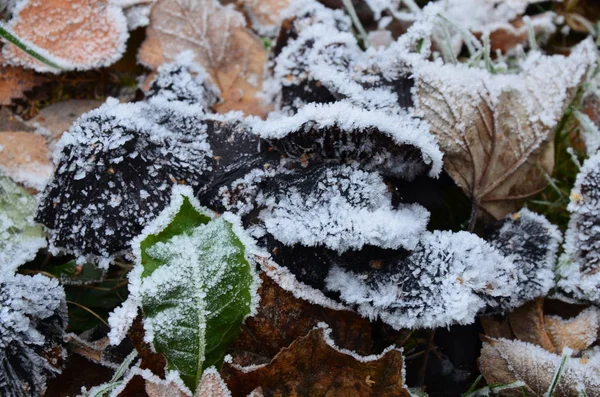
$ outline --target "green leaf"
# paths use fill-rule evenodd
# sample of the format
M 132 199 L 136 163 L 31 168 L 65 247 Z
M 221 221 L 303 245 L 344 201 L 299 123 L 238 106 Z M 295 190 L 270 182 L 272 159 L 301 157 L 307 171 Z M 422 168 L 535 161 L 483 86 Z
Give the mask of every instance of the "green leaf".
M 178 371 L 185 384 L 193 391 L 198 387 L 203 370 L 209 366 L 221 366 L 228 344 L 238 336 L 242 322 L 252 311 L 256 303 L 257 278 L 253 266 L 246 259 L 246 248 L 236 233 L 233 224 L 222 217 L 213 220 L 204 212 L 193 205 L 189 198 L 184 196 L 177 212 L 167 226 L 139 241 L 142 267 L 140 297 L 148 340 L 152 341 L 154 348 L 166 357 L 169 369 Z M 161 225 L 166 221 L 159 216 Z
M 37 201 L 33 196 L 6 177 L 0 177 L 0 265 L 3 272 L 11 272 L 24 263 L 33 259 L 40 248 L 46 246 L 46 240 L 41 226 L 35 223 L 33 219 L 37 206 Z

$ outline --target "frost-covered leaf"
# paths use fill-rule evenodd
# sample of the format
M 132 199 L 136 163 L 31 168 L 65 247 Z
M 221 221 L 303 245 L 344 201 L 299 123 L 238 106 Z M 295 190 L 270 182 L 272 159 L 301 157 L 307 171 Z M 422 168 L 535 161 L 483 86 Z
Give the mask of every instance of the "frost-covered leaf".
M 254 365 L 267 363 L 282 349 L 287 347 L 296 339 L 305 335 L 320 322 L 326 321 L 331 325 L 332 336 L 340 347 L 354 351 L 360 354 L 369 354 L 373 352 L 373 337 L 370 322 L 349 310 L 334 310 L 317 303 L 315 298 L 312 303 L 294 296 L 295 290 L 291 292 L 285 290 L 269 276 L 264 273 L 261 277 L 262 283 L 259 291 L 261 303 L 255 315 L 246 320 L 240 335 L 230 346 L 229 353 L 233 356 L 232 361 L 240 365 Z
M 530 343 L 541 347 L 550 352 L 561 354 L 562 349 L 558 350 L 547 333 L 545 325 L 544 308 L 544 298 L 539 298 L 526 303 L 510 312 L 506 317 L 509 323 L 511 332 L 511 339 L 517 338 L 521 341 Z
M 37 204 L 37 199 L 18 186 L 6 177 L 0 177 L 0 269 L 0 273 L 9 274 L 15 271 L 17 267 L 34 258 L 38 250 L 46 246 L 46 240 L 41 226 L 36 224 L 33 220 Z
M 210 146 L 207 141 L 206 127 L 197 116 L 187 114 L 168 107 L 159 108 L 146 103 L 120 104 L 115 100 L 110 100 L 103 106 L 86 114 L 61 138 L 57 148 L 61 153 L 54 178 L 47 187 L 36 218 L 50 230 L 50 243 L 57 248 L 63 248 L 77 256 L 93 255 L 107 258 L 125 249 L 131 239 L 167 204 L 170 197 L 170 187 L 175 184 L 187 184 L 197 189 L 209 180 L 206 172 L 211 169 L 212 162 Z
M 553 225 L 543 216 L 532 212 L 527 209 L 523 209 L 517 213 L 507 216 L 502 225 L 487 238 L 488 242 L 515 263 L 518 274 L 518 283 L 517 288 L 509 298 L 500 302 L 501 306 L 506 308 L 515 307 L 535 298 L 545 296 L 554 285 L 554 273 L 559 245 L 563 238 L 557 227 Z
M 255 310 L 258 298 L 256 293 L 258 278 L 253 269 L 254 263 L 247 260 L 253 253 L 250 240 L 240 235 L 242 230 L 234 216 L 226 216 L 214 219 L 208 211 L 201 208 L 193 196 L 193 191 L 189 188 L 174 188 L 170 205 L 133 242 L 137 263 L 130 278 L 130 306 L 127 302 L 109 319 L 113 329 L 113 337 L 128 327 L 127 322 L 136 315 L 138 305 L 142 308 L 147 341 L 159 352 L 166 356 L 168 369 L 178 371 L 184 383 L 193 391 L 197 388 L 204 369 L 222 362 L 228 344 L 236 337 L 245 318 Z
M 549 315 L 544 316 L 545 328 L 557 351 L 560 352 L 566 347 L 572 349 L 574 354 L 578 354 L 582 351 L 590 347 L 598 338 L 598 333 L 600 326 L 600 313 L 598 308 L 592 307 L 584 310 L 575 317 L 564 320 L 561 316 Z
M 241 110 L 248 114 L 264 115 L 269 108 L 258 95 L 262 87 L 263 71 L 267 55 L 259 39 L 246 29 L 244 16 L 231 7 L 222 6 L 217 0 L 158 0 L 152 10 L 146 39 L 139 51 L 138 58 L 145 65 L 155 70 L 164 63 L 172 61 L 182 51 L 191 50 L 195 54 L 197 62 L 205 68 L 221 91 L 223 102 L 216 106 L 217 111 Z
M 0 301 L 1 305 L 0 338 L 0 394 L 4 396 L 37 396 L 43 394 L 47 378 L 59 374 L 66 354 L 61 345 L 67 321 L 67 311 L 64 292 L 56 280 L 40 275 L 30 276 L 14 275 L 4 270 L 0 276 Z
M 339 293 L 342 301 L 351 305 L 356 305 L 359 313 L 371 319 L 380 318 L 394 328 L 440 327 L 455 323 L 464 324 L 472 323 L 478 313 L 488 306 L 497 307 L 497 299 L 510 297 L 516 286 L 516 270 L 514 264 L 503 256 L 497 250 L 475 235 L 465 232 L 452 233 L 438 231 L 425 234 L 415 249 L 381 269 L 371 269 L 360 273 L 338 266 L 331 269 L 325 281 L 327 289 Z
M 485 338 L 478 365 L 488 384 L 500 384 L 504 385 L 519 381 L 525 382 L 523 388 L 528 395 L 535 396 L 546 396 L 549 389 L 562 360 L 561 356 L 549 352 L 538 346 L 517 340 L 495 339 Z M 597 380 L 600 375 L 600 357 L 595 355 L 588 359 L 583 359 L 571 357 L 567 353 L 566 361 L 553 396 L 561 397 L 580 396 L 583 390 L 587 396 L 594 396 L 600 394 L 600 385 Z M 512 392 L 504 392 L 503 395 L 516 396 L 523 396 L 523 390 L 516 389 Z
M 567 208 L 571 214 L 569 225 L 565 236 L 564 253 L 561 257 L 557 272 L 560 277 L 558 285 L 561 289 L 578 299 L 589 300 L 595 302 L 600 302 L 600 154 L 595 154 L 585 162 L 578 175 L 573 189 L 571 193 L 571 201 Z
M 281 114 L 273 114 L 266 120 L 253 119 L 250 123 L 251 128 L 262 138 L 266 140 L 276 149 L 285 155 L 310 163 L 327 162 L 337 162 L 346 163 L 350 161 L 358 162 L 365 171 L 376 171 L 385 176 L 391 176 L 409 181 L 420 175 L 427 174 L 433 178 L 440 174 L 442 163 L 442 155 L 426 124 L 404 112 L 392 115 L 382 111 L 362 109 L 344 101 L 330 104 L 310 104 L 305 106 L 292 116 Z
M 105 0 L 23 0 L 18 3 L 12 18 L 8 24 L 17 37 L 64 69 L 91 69 L 109 65 L 119 59 L 125 50 L 125 44 L 128 37 L 127 22 L 121 7 Z M 13 64 L 22 65 L 40 71 L 58 71 L 40 62 L 12 44 L 6 44 L 2 50 L 2 55 Z
M 241 3 L 245 14 L 249 17 L 252 29 L 257 32 L 260 36 L 267 37 L 271 37 L 276 36 L 281 24 L 283 21 L 286 10 L 294 0 L 243 0 Z
M 383 396 L 387 397 L 396 396 L 408 397 L 410 395 L 404 384 L 404 364 L 401 351 L 393 347 L 386 348 L 380 355 L 362 356 L 351 351 L 338 348 L 330 337 L 331 329 L 322 322 L 319 327 L 293 342 L 288 348 L 284 349 L 267 365 L 244 368 L 226 363 L 222 371 L 225 381 L 235 396 L 245 396 L 260 387 L 265 395 L 286 395 L 309 396 L 318 395 L 347 396 Z
M 417 76 L 416 100 L 418 113 L 428 121 L 445 155 L 445 168 L 453 178 L 472 198 L 475 204 L 484 208 L 499 220 L 514 209 L 514 200 L 527 197 L 543 189 L 547 184 L 545 173 L 551 174 L 554 162 L 553 131 L 596 58 L 596 51 L 591 41 L 587 40 L 575 47 L 570 56 L 545 56 L 533 51 L 521 65 L 519 74 L 493 75 L 484 70 L 469 68 L 465 65 L 443 65 L 437 62 L 429 62 L 416 65 L 414 71 Z
M 0 131 L 0 171 L 15 181 L 38 191 L 43 190 L 48 181 L 51 179 L 54 168 L 52 162 L 50 152 L 45 137 L 31 132 L 21 131 Z
M 24 97 L 24 93 L 45 82 L 47 79 L 30 70 L 19 67 L 5 66 L 3 65 L 0 69 L 0 105 L 10 105 L 14 99 L 19 99 Z

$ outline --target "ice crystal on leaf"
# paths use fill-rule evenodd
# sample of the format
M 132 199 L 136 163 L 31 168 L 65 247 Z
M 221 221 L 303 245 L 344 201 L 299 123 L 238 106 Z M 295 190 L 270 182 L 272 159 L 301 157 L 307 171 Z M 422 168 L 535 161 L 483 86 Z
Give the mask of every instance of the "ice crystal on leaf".
M 34 258 L 38 250 L 46 246 L 46 240 L 41 226 L 36 224 L 33 220 L 37 204 L 37 200 L 24 190 L 5 177 L 0 177 L 0 273 L 10 274 L 15 271 L 17 267 Z
M 562 240 L 562 236 L 558 228 L 541 215 L 536 214 L 526 209 L 523 209 L 517 213 L 507 216 L 501 227 L 490 235 L 487 240 L 504 255 L 515 263 L 518 276 L 517 287 L 508 299 L 501 299 L 500 304 L 504 308 L 516 307 L 537 297 L 545 296 L 554 284 L 554 272 L 559 244 Z
M 13 275 L 7 272 L 0 275 L 0 394 L 4 396 L 37 396 L 43 394 L 47 377 L 60 373 L 64 353 L 61 344 L 67 321 L 67 312 L 64 292 L 56 280 L 40 275 L 31 276 Z
M 465 324 L 472 323 L 479 312 L 489 306 L 495 307 L 497 299 L 501 297 L 508 298 L 514 291 L 517 280 L 515 265 L 485 241 L 473 234 L 465 232 L 456 233 L 436 231 L 432 233 L 426 233 L 413 251 L 382 269 L 373 269 L 359 273 L 339 266 L 332 268 L 326 278 L 326 289 L 339 293 L 342 301 L 350 305 L 356 305 L 358 312 L 372 319 L 379 318 L 397 329 L 404 328 L 435 327 L 446 326 L 454 323 Z
M 550 174 L 554 165 L 553 130 L 595 61 L 597 51 L 592 41 L 586 40 L 574 48 L 568 57 L 558 55 L 546 56 L 536 51 L 530 53 L 520 66 L 520 72 L 516 74 L 492 74 L 482 69 L 469 68 L 463 64 L 456 65 L 424 61 L 413 66 L 416 79 L 415 97 L 417 113 L 427 120 L 445 155 L 445 168 L 453 178 L 471 197 L 475 204 L 483 207 L 498 219 L 515 210 L 513 200 L 527 197 L 543 189 L 547 183 L 544 173 Z
M 571 217 L 565 237 L 565 253 L 561 257 L 557 272 L 561 278 L 557 285 L 562 289 L 576 298 L 600 303 L 600 241 L 600 154 L 595 154 L 585 162 L 578 175 L 573 189 L 571 193 L 571 202 L 567 208 L 571 213 Z
M 204 369 L 222 362 L 227 345 L 235 338 L 244 319 L 254 311 L 258 301 L 257 289 L 259 281 L 254 269 L 254 262 L 249 258 L 258 253 L 251 239 L 245 236 L 238 219 L 230 213 L 215 219 L 209 211 L 200 207 L 190 187 L 175 187 L 173 192 L 170 205 L 132 242 L 137 263 L 130 277 L 130 300 L 110 318 L 112 341 L 118 341 L 136 316 L 138 305 L 142 309 L 144 318 L 145 340 L 166 357 L 169 369 L 177 370 L 185 384 L 193 391 L 197 387 Z
M 94 255 L 106 258 L 123 250 L 129 240 L 140 232 L 143 226 L 151 220 L 168 202 L 170 195 L 170 186 L 174 184 L 187 184 L 197 188 L 208 181 L 206 173 L 212 166 L 212 152 L 207 141 L 206 130 L 199 117 L 193 117 L 172 107 L 158 107 L 146 103 L 120 104 L 115 100 L 109 100 L 105 105 L 84 115 L 59 142 L 58 149 L 61 153 L 54 178 L 47 187 L 36 219 L 50 229 L 50 242 L 55 247 L 65 248 L 76 255 Z

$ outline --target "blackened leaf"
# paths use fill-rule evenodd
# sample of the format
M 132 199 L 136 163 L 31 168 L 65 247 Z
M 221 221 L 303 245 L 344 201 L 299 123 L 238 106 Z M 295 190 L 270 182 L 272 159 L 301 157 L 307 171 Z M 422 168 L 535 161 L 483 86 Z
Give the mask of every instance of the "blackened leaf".
M 46 379 L 60 372 L 65 353 L 62 346 L 62 340 L 67 320 L 67 311 L 64 292 L 56 280 L 40 275 L 30 276 L 3 274 L 0 277 L 0 299 L 2 318 L 0 322 L 0 394 L 4 396 L 38 396 L 44 392 Z

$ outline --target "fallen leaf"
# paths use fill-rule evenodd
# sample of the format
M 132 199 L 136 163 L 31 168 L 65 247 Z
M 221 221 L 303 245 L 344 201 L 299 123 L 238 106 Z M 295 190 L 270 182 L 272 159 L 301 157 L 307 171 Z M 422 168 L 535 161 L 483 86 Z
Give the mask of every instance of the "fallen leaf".
M 547 184 L 546 174 L 552 174 L 554 163 L 553 130 L 594 61 L 596 51 L 590 41 L 585 41 L 573 50 L 569 57 L 557 56 L 542 56 L 534 52 L 524 64 L 521 73 L 510 75 L 493 75 L 484 70 L 457 65 L 426 62 L 416 66 L 416 111 L 428 121 L 444 153 L 445 168 L 458 185 L 470 195 L 475 206 L 482 207 L 498 219 L 518 209 L 515 201 L 530 196 L 544 189 Z
M 364 356 L 336 347 L 330 337 L 330 331 L 326 325 L 321 323 L 319 327 L 311 331 L 305 336 L 298 339 L 288 347 L 284 349 L 267 365 L 249 368 L 243 368 L 225 363 L 221 371 L 226 382 L 234 396 L 246 396 L 260 386 L 265 395 L 310 396 L 377 396 L 381 397 L 392 396 L 411 396 L 404 386 L 404 365 L 401 351 L 393 347 L 388 348 L 381 355 Z
M 538 346 L 516 340 L 498 339 L 492 339 L 484 337 L 483 347 L 478 362 L 480 370 L 489 385 L 494 384 L 507 385 L 519 381 L 524 382 L 524 387 L 503 391 L 501 395 L 510 396 L 522 396 L 524 391 L 531 396 L 545 396 L 554 378 L 562 359 L 559 355 L 550 353 Z M 557 397 L 580 396 L 579 390 L 583 389 L 589 397 L 600 395 L 600 386 L 596 380 L 600 373 L 600 360 L 596 357 L 588 360 L 582 360 L 575 358 L 567 358 L 563 371 L 553 395 Z
M 45 77 L 41 76 L 32 70 L 25 69 L 21 67 L 9 66 L 0 66 L 0 105 L 10 105 L 14 99 L 19 99 L 24 97 L 24 93 L 49 80 Z
M 513 49 L 518 45 L 527 46 L 529 37 L 527 25 L 523 17 L 519 17 L 513 21 L 500 24 L 493 29 L 489 34 L 491 51 L 499 50 L 504 54 Z M 547 35 L 555 30 L 555 26 L 553 22 L 554 13 L 548 12 L 529 17 L 531 26 L 535 35 Z M 478 32 L 473 32 L 477 38 L 481 38 L 483 34 L 483 30 Z
M 28 187 L 39 191 L 43 189 L 52 176 L 54 168 L 51 158 L 51 154 L 46 142 L 45 137 L 28 131 L 28 127 L 16 119 L 7 111 L 2 111 L 0 115 L 0 171 L 15 181 Z
M 125 44 L 128 37 L 127 22 L 121 8 L 108 0 L 27 0 L 20 3 L 8 24 L 16 36 L 32 46 L 39 52 L 49 55 L 48 58 L 65 70 L 84 69 L 93 69 L 111 64 L 120 58 L 125 50 Z M 13 45 L 5 45 L 2 54 L 12 64 L 21 65 L 40 71 L 56 72 L 57 70 L 39 61 Z
M 147 36 L 138 53 L 139 61 L 155 71 L 163 63 L 173 61 L 181 51 L 192 50 L 196 56 L 195 60 L 207 70 L 221 91 L 223 102 L 215 106 L 217 111 L 241 110 L 248 114 L 264 116 L 269 110 L 257 94 L 262 90 L 263 71 L 267 58 L 267 54 L 260 41 L 247 29 L 243 15 L 231 7 L 222 6 L 215 0 L 158 0 L 152 10 L 149 25 L 146 32 Z
M 290 292 L 284 290 L 271 279 L 263 273 L 261 276 L 262 282 L 259 292 L 261 303 L 258 309 L 257 314 L 247 319 L 242 328 L 241 334 L 232 344 L 229 351 L 235 363 L 240 365 L 261 364 L 268 362 L 283 348 L 287 347 L 297 338 L 305 335 L 319 323 L 324 321 L 331 325 L 333 337 L 341 347 L 355 351 L 360 354 L 372 354 L 373 344 L 370 322 L 351 311 L 338 311 L 322 307 L 297 298 Z
M 554 346 L 556 346 L 556 351 L 560 352 L 566 347 L 571 349 L 577 354 L 591 346 L 597 340 L 600 322 L 600 316 L 599 309 L 595 307 L 591 307 L 581 312 L 578 316 L 568 319 L 564 319 L 558 316 L 548 315 L 544 317 L 544 321 L 545 329 Z
M 511 312 L 508 317 L 513 334 L 521 341 L 530 343 L 541 347 L 550 352 L 555 352 L 560 353 L 563 349 L 557 350 L 546 332 L 544 321 L 543 308 L 543 298 L 539 298 L 527 303 Z
M 272 37 L 276 35 L 283 21 L 283 11 L 291 4 L 292 0 L 241 0 L 241 3 L 246 14 L 249 18 L 251 23 L 252 29 L 262 36 Z

